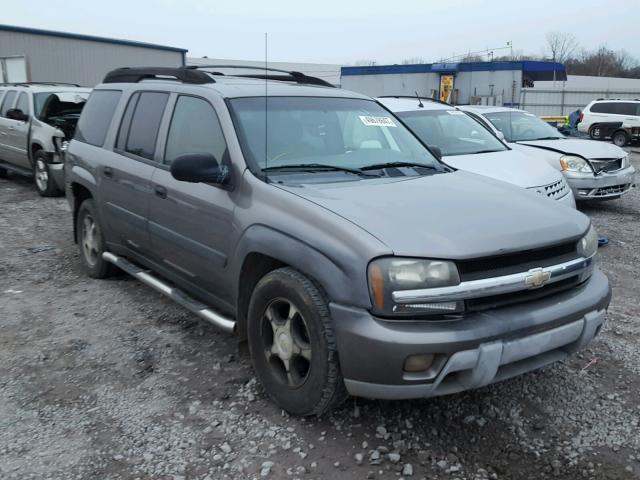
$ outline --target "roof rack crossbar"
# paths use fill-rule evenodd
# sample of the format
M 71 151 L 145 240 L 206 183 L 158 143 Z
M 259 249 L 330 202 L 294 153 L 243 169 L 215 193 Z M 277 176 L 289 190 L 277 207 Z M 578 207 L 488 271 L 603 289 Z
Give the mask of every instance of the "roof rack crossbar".
M 209 74 L 185 67 L 178 67 L 174 68 L 168 67 L 124 67 L 112 71 L 108 73 L 103 80 L 103 83 L 137 83 L 143 80 L 150 79 L 175 79 L 183 83 L 196 84 L 202 84 L 215 83 L 215 80 Z
M 453 105 L 445 101 L 435 98 L 429 97 L 425 97 L 413 95 L 384 95 L 377 98 L 395 98 L 402 99 L 425 100 L 449 106 L 453 106 Z
M 248 74 L 231 75 L 238 77 L 262 79 L 284 81 L 293 81 L 300 84 L 309 84 L 334 88 L 334 85 L 324 80 L 317 77 L 310 76 L 298 71 L 290 71 L 286 70 L 261 66 L 237 65 L 207 64 L 205 65 L 191 65 L 184 68 L 193 70 L 217 68 L 224 69 L 236 69 L 255 70 L 278 73 L 286 75 Z M 215 72 L 215 74 L 224 75 L 222 72 Z

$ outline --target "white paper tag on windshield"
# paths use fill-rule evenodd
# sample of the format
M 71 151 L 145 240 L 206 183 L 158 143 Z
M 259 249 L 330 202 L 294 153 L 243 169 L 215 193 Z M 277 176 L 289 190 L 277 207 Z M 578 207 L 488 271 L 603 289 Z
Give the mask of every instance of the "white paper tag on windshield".
M 464 112 L 456 110 L 446 110 L 447 113 L 451 115 L 465 115 Z
M 395 127 L 397 126 L 390 117 L 361 116 L 359 116 L 364 125 L 370 126 L 389 127 Z

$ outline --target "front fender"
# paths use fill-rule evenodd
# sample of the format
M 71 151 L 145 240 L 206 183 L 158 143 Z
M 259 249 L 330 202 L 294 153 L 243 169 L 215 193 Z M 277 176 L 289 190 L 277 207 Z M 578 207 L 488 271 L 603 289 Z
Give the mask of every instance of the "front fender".
M 348 248 L 336 239 L 326 250 L 330 255 L 302 240 L 291 236 L 286 233 L 261 224 L 248 227 L 240 238 L 233 256 L 232 278 L 238 279 L 245 259 L 250 253 L 257 253 L 271 257 L 296 269 L 315 280 L 324 290 L 331 301 L 360 306 L 366 308 L 370 306 L 366 275 L 366 265 L 356 252 Z M 238 292 L 236 291 L 234 299 L 237 303 Z

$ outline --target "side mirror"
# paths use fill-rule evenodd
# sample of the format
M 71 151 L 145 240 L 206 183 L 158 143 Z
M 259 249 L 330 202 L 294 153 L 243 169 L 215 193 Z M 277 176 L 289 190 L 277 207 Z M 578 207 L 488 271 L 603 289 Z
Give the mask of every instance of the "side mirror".
M 27 121 L 29 117 L 22 110 L 15 108 L 17 109 L 9 109 L 6 114 L 6 117 L 9 119 L 26 122 Z
M 442 160 L 442 152 L 440 148 L 434 145 L 428 145 L 428 147 L 430 151 L 437 160 Z
M 172 162 L 170 169 L 171 174 L 176 180 L 194 183 L 210 183 L 220 185 L 227 185 L 230 179 L 230 173 L 229 168 L 225 165 L 219 165 L 214 156 L 210 154 L 199 153 L 195 154 L 185 154 L 178 157 Z
M 503 132 L 499 130 L 496 132 L 496 136 L 502 141 L 505 141 L 505 136 Z

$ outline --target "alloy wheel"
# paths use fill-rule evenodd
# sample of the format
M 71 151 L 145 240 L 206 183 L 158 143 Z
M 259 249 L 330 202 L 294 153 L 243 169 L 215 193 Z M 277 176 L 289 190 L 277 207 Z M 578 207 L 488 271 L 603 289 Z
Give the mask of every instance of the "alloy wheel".
M 269 367 L 276 378 L 282 383 L 291 388 L 298 388 L 304 384 L 310 373 L 312 352 L 309 336 L 309 331 L 305 320 L 298 309 L 288 299 L 278 298 L 269 303 L 263 314 L 261 328 L 264 351 Z
M 36 162 L 35 180 L 38 188 L 41 191 L 46 191 L 48 186 L 48 172 L 47 167 L 43 160 L 39 159 Z
M 96 222 L 90 214 L 86 214 L 83 220 L 82 227 L 82 236 L 81 234 L 83 252 L 86 259 L 90 266 L 95 266 L 99 259 L 101 245 L 100 244 L 99 235 Z

